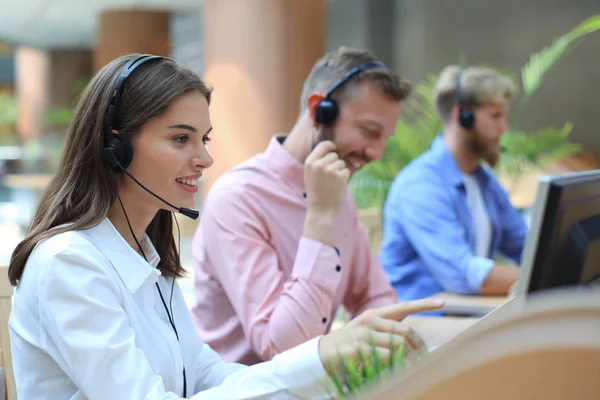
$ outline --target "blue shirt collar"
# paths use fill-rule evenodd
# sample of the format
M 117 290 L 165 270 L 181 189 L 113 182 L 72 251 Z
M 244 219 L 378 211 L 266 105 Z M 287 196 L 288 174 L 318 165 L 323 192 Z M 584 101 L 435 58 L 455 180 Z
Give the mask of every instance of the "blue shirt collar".
M 464 176 L 446 143 L 442 135 L 438 135 L 434 140 L 431 147 L 431 151 L 434 158 L 438 160 L 438 164 L 440 168 L 440 172 L 448 182 L 457 187 L 464 186 Z M 474 172 L 475 177 L 481 185 L 487 185 L 490 179 L 489 173 L 485 168 L 480 165 L 478 165 Z

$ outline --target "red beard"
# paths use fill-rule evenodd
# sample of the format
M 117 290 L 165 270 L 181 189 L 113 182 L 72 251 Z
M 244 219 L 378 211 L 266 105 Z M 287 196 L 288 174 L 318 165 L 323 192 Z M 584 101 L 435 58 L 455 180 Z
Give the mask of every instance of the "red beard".
M 494 144 L 486 143 L 485 139 L 483 139 L 481 135 L 475 131 L 471 131 L 470 136 L 471 148 L 475 155 L 487 162 L 491 167 L 495 167 L 499 161 L 500 155 L 500 151 L 499 146 Z

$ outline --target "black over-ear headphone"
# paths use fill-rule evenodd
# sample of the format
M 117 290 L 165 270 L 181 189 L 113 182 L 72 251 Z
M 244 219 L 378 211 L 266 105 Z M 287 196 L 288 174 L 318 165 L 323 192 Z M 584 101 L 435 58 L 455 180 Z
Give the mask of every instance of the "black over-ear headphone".
M 473 110 L 469 109 L 464 109 L 463 105 L 463 101 L 461 93 L 461 89 L 462 77 L 463 71 L 462 70 L 457 74 L 456 88 L 457 104 L 459 108 L 459 124 L 466 129 L 472 129 L 474 125 L 475 120 L 475 116 Z
M 322 125 L 330 125 L 334 123 L 339 114 L 339 106 L 336 100 L 332 98 L 334 92 L 356 75 L 365 70 L 377 68 L 384 69 L 388 69 L 383 63 L 376 61 L 369 61 L 361 64 L 351 69 L 329 89 L 324 99 L 320 101 L 316 111 L 315 118 L 316 122 Z
M 123 86 L 128 77 L 140 66 L 146 62 L 159 59 L 168 59 L 165 57 L 146 54 L 135 58 L 129 61 L 122 70 L 113 93 L 112 98 L 105 115 L 103 127 L 104 141 L 104 147 L 101 154 L 104 161 L 111 166 L 112 170 L 116 173 L 124 170 L 130 165 L 133 155 L 133 149 L 129 140 L 118 134 L 112 134 L 115 115 Z

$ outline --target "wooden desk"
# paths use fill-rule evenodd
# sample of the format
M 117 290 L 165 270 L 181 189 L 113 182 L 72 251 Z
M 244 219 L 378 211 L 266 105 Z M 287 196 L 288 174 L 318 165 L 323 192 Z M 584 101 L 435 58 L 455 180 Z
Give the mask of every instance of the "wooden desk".
M 481 317 L 485 315 L 505 303 L 510 298 L 507 296 L 481 296 L 461 295 L 442 292 L 431 297 L 434 298 L 444 300 L 445 304 L 442 310 L 450 314 Z
M 437 347 L 456 336 L 479 320 L 479 318 L 457 317 L 437 317 L 415 316 L 408 316 L 402 322 L 413 328 L 423 339 L 431 351 Z

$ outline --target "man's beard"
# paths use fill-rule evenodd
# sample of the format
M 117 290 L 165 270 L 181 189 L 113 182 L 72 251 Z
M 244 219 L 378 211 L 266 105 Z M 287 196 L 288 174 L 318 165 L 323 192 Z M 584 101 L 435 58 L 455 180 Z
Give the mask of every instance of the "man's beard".
M 347 165 L 352 165 L 350 161 L 352 159 L 358 159 L 362 161 L 361 164 L 363 166 L 372 161 L 363 153 L 355 152 L 351 152 L 347 154 L 343 154 L 338 147 L 336 152 L 340 158 L 345 161 Z M 327 140 L 334 142 L 338 146 L 339 146 L 335 139 L 333 127 L 329 127 L 323 126 L 320 136 L 320 141 Z
M 493 146 L 486 142 L 478 132 L 472 131 L 470 134 L 471 149 L 478 158 L 482 159 L 492 167 L 492 168 L 496 166 L 499 160 L 500 156 L 500 150 L 498 146 Z

